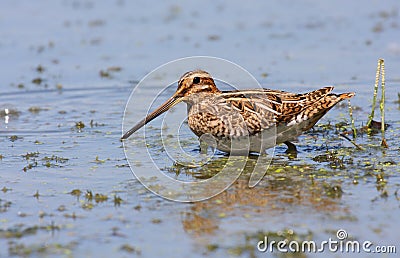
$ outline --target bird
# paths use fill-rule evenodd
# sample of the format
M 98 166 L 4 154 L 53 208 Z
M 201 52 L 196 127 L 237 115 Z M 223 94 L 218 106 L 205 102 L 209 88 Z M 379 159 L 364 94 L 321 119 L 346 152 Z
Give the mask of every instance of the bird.
M 193 70 L 185 73 L 180 77 L 176 92 L 159 107 L 142 119 L 121 137 L 121 141 L 125 140 L 142 127 L 177 104 L 183 102 L 187 104 L 187 118 L 188 126 L 195 135 L 199 137 L 201 151 L 210 146 L 224 152 L 233 154 L 244 155 L 255 153 L 264 154 L 266 150 L 282 143 L 288 146 L 286 153 L 297 153 L 297 148 L 292 142 L 297 140 L 300 135 L 310 129 L 333 107 L 342 100 L 351 98 L 356 94 L 352 92 L 338 94 L 332 93 L 334 86 L 329 86 L 305 93 L 294 93 L 264 88 L 244 90 L 222 91 L 218 89 L 212 76 L 204 70 Z

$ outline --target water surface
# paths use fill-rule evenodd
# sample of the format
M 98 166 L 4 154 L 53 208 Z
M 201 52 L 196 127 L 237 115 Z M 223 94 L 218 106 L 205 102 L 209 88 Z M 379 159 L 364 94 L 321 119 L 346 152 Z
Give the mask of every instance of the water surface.
M 145 257 L 167 256 L 184 257 L 262 257 L 268 254 L 258 252 L 256 245 L 266 235 L 279 239 L 288 239 L 321 241 L 336 237 L 337 230 L 344 228 L 352 239 L 372 241 L 375 245 L 398 245 L 399 190 L 399 112 L 398 95 L 400 83 L 399 3 L 395 1 L 345 1 L 325 2 L 305 1 L 270 3 L 214 2 L 191 3 L 180 1 L 160 3 L 121 1 L 5 1 L 0 11 L 0 66 L 2 73 L 0 80 L 0 229 L 1 256 L 127 257 L 134 255 Z M 293 159 L 284 154 L 285 148 L 278 145 L 273 163 L 266 176 L 256 188 L 248 189 L 248 175 L 254 165 L 250 159 L 241 178 L 225 192 L 207 201 L 187 204 L 167 201 L 146 190 L 134 177 L 127 163 L 120 140 L 123 112 L 130 93 L 140 79 L 156 67 L 174 59 L 194 55 L 209 55 L 228 59 L 246 68 L 265 87 L 304 93 L 326 85 L 336 85 L 335 92 L 355 91 L 357 95 L 352 100 L 357 128 L 365 125 L 370 108 L 377 60 L 384 57 L 386 68 L 386 121 L 390 126 L 386 133 L 389 149 L 380 148 L 380 135 L 361 134 L 356 142 L 365 148 L 362 152 L 337 134 L 350 129 L 347 103 L 330 111 L 312 131 L 300 137 L 298 157 Z M 190 180 L 198 180 L 211 175 L 225 162 L 225 156 L 219 153 L 208 165 L 196 170 L 178 167 L 160 152 L 158 163 L 163 165 L 163 172 L 173 177 Z M 137 95 L 139 117 L 145 114 L 147 102 L 166 86 L 155 81 L 153 86 Z M 132 169 L 144 169 L 140 161 L 147 150 L 137 149 L 137 162 Z M 192 152 L 196 153 L 196 139 L 187 131 L 186 138 Z M 178 79 L 181 74 L 177 72 L 165 77 Z M 324 252 L 328 256 L 339 257 L 344 254 Z M 160 120 L 154 120 L 153 127 L 160 125 Z M 300 256 L 317 256 L 313 254 L 296 254 Z M 176 108 L 185 111 L 184 104 Z

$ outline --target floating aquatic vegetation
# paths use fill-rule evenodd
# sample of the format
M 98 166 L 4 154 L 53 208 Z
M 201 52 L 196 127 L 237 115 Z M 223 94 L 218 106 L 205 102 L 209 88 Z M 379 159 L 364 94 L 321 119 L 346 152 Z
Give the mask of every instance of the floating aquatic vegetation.
M 7 188 L 5 185 L 1 190 L 4 194 L 5 193 L 12 190 L 11 188 Z
M 40 195 L 38 189 L 35 194 L 32 196 L 35 197 L 37 199 L 39 199 Z
M 33 114 L 37 114 L 42 111 L 46 111 L 50 109 L 46 108 L 45 108 L 37 106 L 31 106 L 28 110 L 29 112 Z
M 93 194 L 91 190 L 87 190 L 86 195 L 85 193 L 85 198 L 89 201 L 91 201 L 93 198 Z
M 117 72 L 119 72 L 123 69 L 121 67 L 117 66 L 111 66 L 104 70 L 100 70 L 99 73 L 100 77 L 105 78 L 113 78 L 113 74 Z
M 45 80 L 43 78 L 39 77 L 32 79 L 32 83 L 36 84 L 37 85 L 43 84 L 41 83 Z
M 8 210 L 12 203 L 11 201 L 4 200 L 0 198 L 0 213 L 5 212 Z
M 74 196 L 75 196 L 79 197 L 82 193 L 82 191 L 78 189 L 75 189 L 70 192 L 68 193 L 70 194 Z
M 27 160 L 31 160 L 30 159 L 39 157 L 39 153 L 40 154 L 37 150 L 36 152 L 29 152 L 26 154 L 21 156 Z
M 118 197 L 120 196 L 114 195 L 114 200 L 113 198 L 114 206 L 120 206 L 123 201 L 122 198 Z
M 63 167 L 65 163 L 70 159 L 62 157 L 61 157 L 54 155 L 50 156 L 46 156 L 40 159 L 39 160 L 40 154 L 37 150 L 36 152 L 29 152 L 26 154 L 22 155 L 23 158 L 28 161 L 28 164 L 22 169 L 25 173 L 26 172 L 31 169 L 37 167 L 41 165 L 47 167 L 47 168 L 52 167 Z
M 123 244 L 122 246 L 121 244 L 120 250 L 127 252 L 132 254 L 141 255 L 141 250 L 139 248 L 132 246 L 129 244 Z
M 97 203 L 104 202 L 108 200 L 108 196 L 103 194 L 97 193 L 96 193 L 94 197 L 95 202 Z
M 81 121 L 79 121 L 75 123 L 75 128 L 79 130 L 84 128 L 85 126 L 85 124 Z
M 16 142 L 14 141 L 24 138 L 16 135 L 13 135 L 9 137 L 9 138 L 11 142 Z
M 63 165 L 60 165 L 65 163 L 70 159 L 61 157 L 55 155 L 49 156 L 51 157 L 46 156 L 43 158 L 42 159 L 43 165 L 47 167 L 60 167 Z

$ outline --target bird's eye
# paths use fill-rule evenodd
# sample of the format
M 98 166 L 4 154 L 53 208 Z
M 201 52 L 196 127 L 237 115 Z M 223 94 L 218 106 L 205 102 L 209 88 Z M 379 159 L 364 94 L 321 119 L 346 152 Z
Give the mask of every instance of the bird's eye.
M 200 83 L 200 77 L 194 77 L 193 80 L 193 84 L 197 84 Z

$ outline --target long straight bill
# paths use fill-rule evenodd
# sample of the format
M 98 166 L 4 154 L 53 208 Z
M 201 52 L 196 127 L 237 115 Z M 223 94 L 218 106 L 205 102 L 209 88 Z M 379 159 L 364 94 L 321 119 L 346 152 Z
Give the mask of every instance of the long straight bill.
M 129 137 L 138 130 L 146 124 L 154 119 L 171 108 L 172 107 L 181 101 L 181 98 L 174 96 L 173 96 L 151 113 L 148 115 L 129 130 L 121 137 L 121 140 L 127 139 Z

